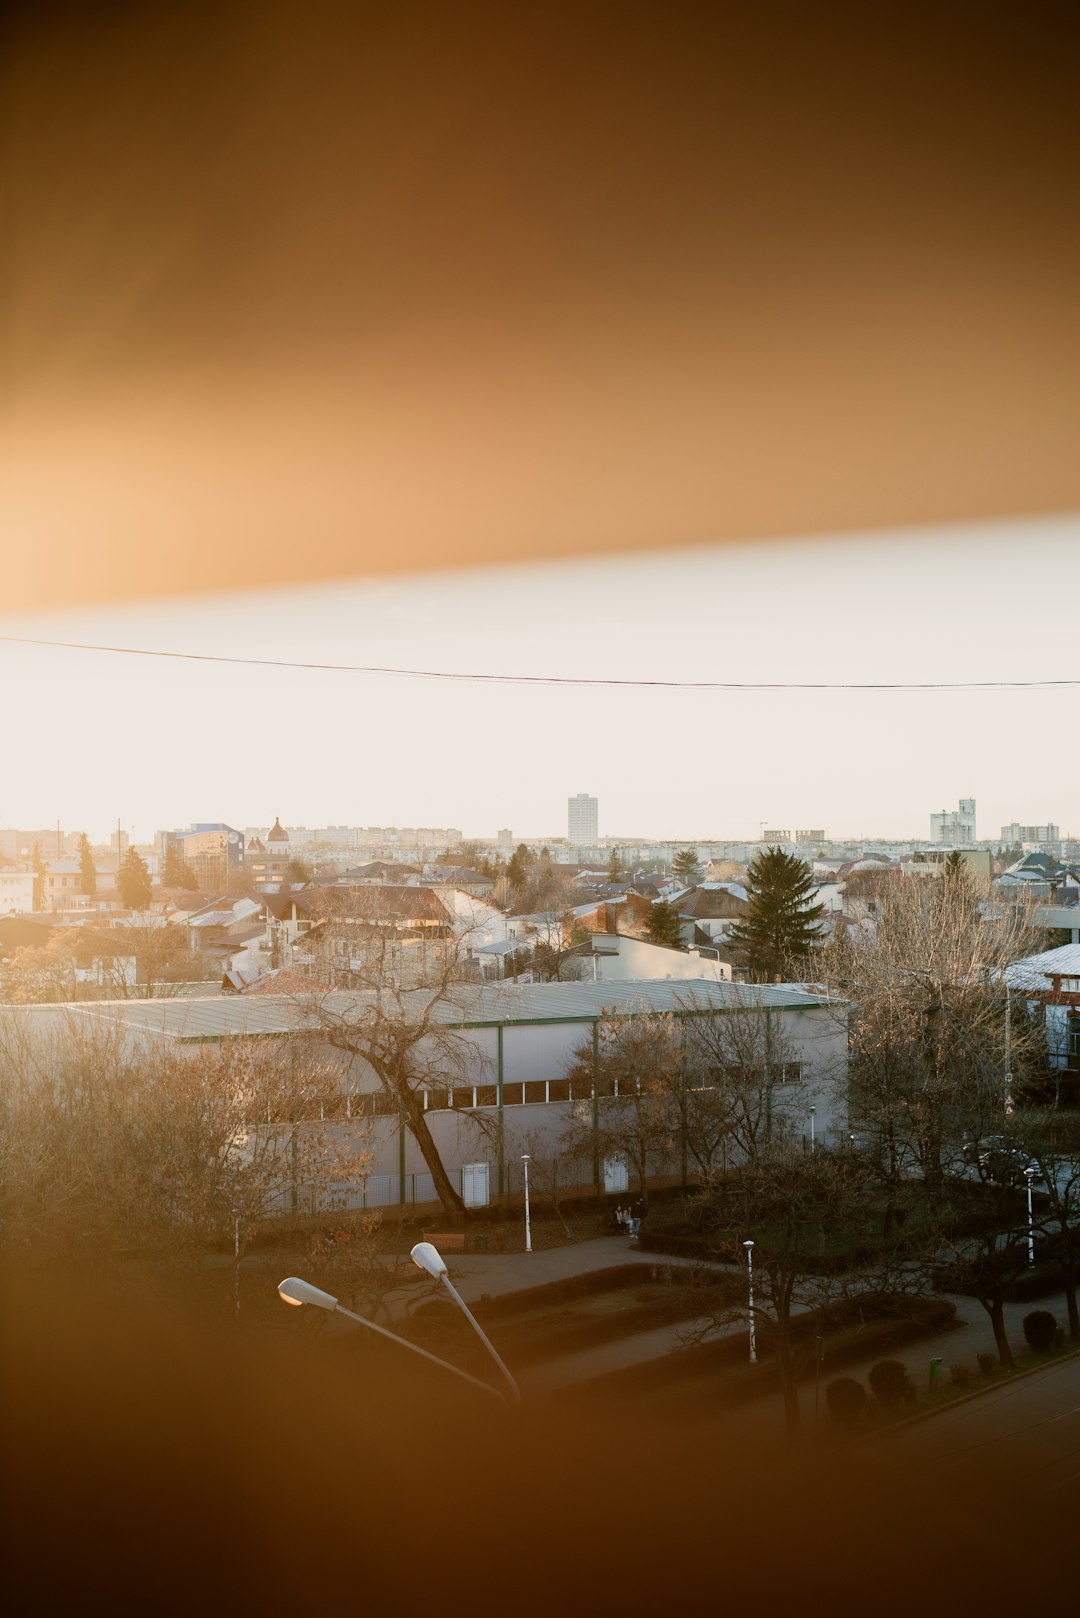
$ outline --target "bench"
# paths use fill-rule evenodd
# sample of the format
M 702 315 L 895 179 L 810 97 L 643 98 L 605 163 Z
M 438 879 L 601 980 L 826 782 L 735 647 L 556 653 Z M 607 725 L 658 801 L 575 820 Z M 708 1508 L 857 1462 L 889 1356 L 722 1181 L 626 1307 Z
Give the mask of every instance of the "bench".
M 465 1249 L 465 1237 L 463 1232 L 433 1233 L 424 1231 L 423 1240 L 435 1246 L 441 1254 L 452 1253 L 463 1253 Z

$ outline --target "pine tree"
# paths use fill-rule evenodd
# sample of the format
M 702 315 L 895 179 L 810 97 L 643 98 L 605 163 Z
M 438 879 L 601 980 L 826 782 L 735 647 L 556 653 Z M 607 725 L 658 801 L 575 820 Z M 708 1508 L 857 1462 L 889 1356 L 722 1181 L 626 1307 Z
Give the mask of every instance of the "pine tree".
M 190 891 L 197 891 L 198 883 L 194 873 L 182 856 L 175 844 L 170 843 L 167 849 L 162 874 L 162 886 L 167 889 L 182 889 Z
M 619 852 L 617 848 L 612 848 L 607 871 L 607 882 L 614 884 L 622 883 L 624 876 L 623 869 L 619 857 Z
M 824 912 L 821 905 L 807 902 L 813 890 L 810 868 L 805 863 L 775 847 L 756 856 L 748 871 L 749 909 L 745 920 L 730 928 L 729 941 L 745 947 L 752 975 L 761 981 L 789 975 L 793 968 L 801 968 L 824 935 L 819 921 Z
M 126 908 L 133 911 L 144 911 L 149 907 L 152 889 L 150 874 L 146 863 L 134 847 L 129 847 L 123 858 L 119 870 L 117 884 L 121 901 Z
M 32 905 L 35 912 L 43 912 L 45 905 L 45 893 L 47 870 L 47 866 L 44 860 L 39 842 L 35 841 L 33 851 L 33 868 L 34 878 L 32 896 Z
M 692 848 L 686 848 L 676 853 L 672 866 L 674 875 L 687 884 L 695 883 L 700 875 L 701 867 L 696 851 Z
M 84 831 L 80 837 L 78 846 L 80 863 L 80 884 L 81 892 L 88 897 L 96 894 L 97 882 L 96 869 L 90 843 L 87 835 Z
M 663 946 L 680 949 L 684 947 L 682 937 L 682 924 L 678 913 L 674 907 L 663 901 L 653 904 L 650 914 L 647 935 L 650 942 Z
M 531 862 L 531 853 L 524 843 L 518 845 L 506 868 L 506 876 L 510 890 L 519 890 L 525 887 L 528 880 L 528 867 Z

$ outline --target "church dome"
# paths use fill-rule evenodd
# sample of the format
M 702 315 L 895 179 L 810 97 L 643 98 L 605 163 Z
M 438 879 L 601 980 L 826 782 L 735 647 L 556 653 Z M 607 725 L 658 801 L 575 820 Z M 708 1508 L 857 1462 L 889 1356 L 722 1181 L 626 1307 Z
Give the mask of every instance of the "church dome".
M 281 826 L 280 819 L 276 817 L 274 825 L 268 834 L 267 838 L 267 842 L 288 843 L 289 839 L 288 833 Z

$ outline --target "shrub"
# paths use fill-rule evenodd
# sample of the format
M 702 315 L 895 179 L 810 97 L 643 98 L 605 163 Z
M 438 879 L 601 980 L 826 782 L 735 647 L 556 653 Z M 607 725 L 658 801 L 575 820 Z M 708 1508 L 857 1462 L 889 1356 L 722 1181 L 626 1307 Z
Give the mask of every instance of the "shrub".
M 972 1376 L 971 1368 L 964 1364 L 951 1364 L 949 1368 L 952 1383 L 959 1387 L 965 1387 L 970 1383 Z
M 904 1363 L 896 1360 L 884 1360 L 877 1363 L 870 1369 L 868 1377 L 871 1390 L 880 1405 L 885 1409 L 893 1409 L 909 1397 L 910 1380 Z
M 1040 1353 L 1048 1353 L 1053 1346 L 1058 1327 L 1056 1319 L 1049 1311 L 1035 1310 L 1026 1315 L 1022 1322 L 1022 1328 L 1025 1339 L 1031 1349 Z
M 862 1384 L 853 1378 L 843 1377 L 830 1382 L 825 1389 L 826 1404 L 831 1418 L 837 1425 L 847 1429 L 853 1429 L 858 1426 L 864 1415 L 868 1401 L 867 1393 Z
M 980 1373 L 986 1376 L 993 1375 L 997 1364 L 996 1356 L 992 1353 L 988 1352 L 980 1352 L 977 1356 L 978 1365 Z

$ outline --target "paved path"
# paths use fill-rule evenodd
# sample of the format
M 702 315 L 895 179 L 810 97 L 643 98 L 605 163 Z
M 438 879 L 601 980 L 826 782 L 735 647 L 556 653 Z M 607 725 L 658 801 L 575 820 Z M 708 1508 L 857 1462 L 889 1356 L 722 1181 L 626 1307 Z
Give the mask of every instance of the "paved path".
M 1062 1494 L 1080 1487 L 1080 1359 L 1080 1355 L 1045 1367 L 935 1413 L 932 1418 L 923 1419 L 885 1433 L 877 1440 L 881 1453 L 895 1458 L 899 1464 L 931 1464 L 937 1477 L 967 1477 L 977 1470 L 987 1482 L 1002 1474 L 1012 1490 L 1026 1483 L 1038 1488 L 1041 1497 Z
M 626 1265 L 686 1264 L 686 1259 L 674 1260 L 641 1250 L 624 1235 L 613 1235 L 530 1253 L 453 1255 L 448 1260 L 451 1278 L 463 1297 L 471 1302 L 484 1295 L 494 1297 L 600 1270 Z
M 621 1233 L 588 1241 L 529 1253 L 456 1255 L 449 1258 L 451 1278 L 465 1300 L 471 1302 L 621 1265 L 682 1265 L 692 1262 L 642 1251 Z M 678 1351 L 686 1322 L 605 1342 L 577 1353 L 547 1360 L 522 1371 L 521 1384 L 528 1394 L 538 1398 Z M 997 1354 L 989 1317 L 977 1300 L 950 1294 L 957 1311 L 956 1326 L 889 1354 L 903 1361 L 919 1387 L 927 1386 L 931 1359 L 941 1358 L 945 1380 L 951 1365 L 966 1365 L 975 1371 L 979 1352 Z M 779 1430 L 784 1420 L 780 1394 L 772 1392 L 748 1400 L 738 1411 L 728 1408 L 715 1414 L 725 1427 L 768 1424 Z M 1061 1294 L 1043 1300 L 1005 1305 L 1006 1325 L 1013 1348 L 1023 1347 L 1022 1320 L 1033 1308 L 1048 1309 L 1066 1326 L 1064 1298 Z M 821 1387 L 835 1375 L 849 1375 L 865 1382 L 871 1366 L 883 1356 L 879 1350 L 863 1361 L 850 1362 L 834 1370 L 823 1364 Z M 389 1299 L 392 1314 L 417 1294 L 412 1287 Z M 813 1379 L 803 1383 L 803 1402 L 812 1420 L 814 1401 Z M 724 1329 L 724 1335 L 746 1332 L 739 1324 Z M 824 1396 L 819 1401 L 823 1419 Z

